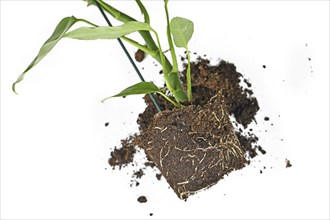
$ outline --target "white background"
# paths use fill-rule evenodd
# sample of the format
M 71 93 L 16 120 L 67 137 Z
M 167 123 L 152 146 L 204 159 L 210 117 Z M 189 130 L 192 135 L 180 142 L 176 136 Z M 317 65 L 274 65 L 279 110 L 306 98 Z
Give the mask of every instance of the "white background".
M 84 1 L 1 1 L 1 219 L 88 219 L 135 218 L 244 219 L 256 218 L 267 219 L 329 219 L 329 1 L 180 1 L 170 2 L 170 15 L 190 18 L 195 24 L 195 32 L 190 45 L 191 50 L 211 58 L 214 63 L 220 58 L 233 62 L 241 73 L 251 81 L 261 108 L 257 116 L 258 123 L 254 127 L 267 154 L 256 158 L 249 167 L 231 174 L 212 188 L 193 196 L 186 202 L 179 200 L 163 179 L 159 183 L 151 172 L 142 180 L 140 187 L 129 187 L 130 169 L 112 171 L 107 164 L 110 149 L 119 143 L 120 139 L 137 131 L 136 117 L 145 108 L 141 96 L 110 100 L 103 105 L 100 100 L 138 81 L 131 67 L 116 41 L 100 41 L 88 42 L 65 39 L 58 44 L 51 53 L 26 75 L 25 80 L 17 86 L 18 96 L 11 91 L 11 85 L 37 54 L 40 47 L 63 17 L 72 15 L 88 19 L 99 24 L 106 24 L 95 7 L 87 8 Z M 150 11 L 152 25 L 163 34 L 164 26 L 163 2 L 159 1 L 149 1 L 145 4 Z M 161 83 L 158 73 L 159 69 L 149 57 L 140 67 L 147 80 L 156 80 Z M 112 4 L 136 18 L 143 19 L 133 1 L 116 1 Z M 136 200 L 139 195 L 147 195 L 148 203 L 140 204 Z M 286 157 L 294 165 L 290 168 L 285 168 Z M 264 116 L 270 117 L 270 123 L 263 120 Z M 105 122 L 111 123 L 108 127 L 103 126 Z M 258 171 L 266 166 L 261 175 Z M 129 47 L 130 53 L 135 51 Z

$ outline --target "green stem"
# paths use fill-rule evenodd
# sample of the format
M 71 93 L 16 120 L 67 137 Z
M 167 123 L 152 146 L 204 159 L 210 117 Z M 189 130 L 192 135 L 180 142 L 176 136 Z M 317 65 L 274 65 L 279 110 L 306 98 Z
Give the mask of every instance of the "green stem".
M 106 3 L 101 0 L 97 0 L 98 4 L 99 3 L 103 10 L 110 14 L 113 17 L 117 20 L 122 22 L 125 23 L 129 22 L 130 21 L 137 21 L 137 20 L 122 12 L 113 7 Z M 139 31 L 140 34 L 144 40 L 147 46 L 152 50 L 157 51 L 158 49 L 158 48 L 149 31 Z M 93 5 L 95 5 L 94 2 Z
M 157 52 L 149 49 L 149 48 L 143 45 L 142 45 L 135 41 L 127 37 L 121 37 L 121 39 L 131 44 L 141 50 L 153 57 L 155 57 L 157 54 Z
M 165 9 L 167 25 L 167 30 L 166 28 L 168 42 L 171 54 L 173 65 L 172 69 L 171 71 L 175 73 L 179 72 L 178 71 L 178 64 L 176 56 L 175 48 L 173 42 L 170 30 L 169 12 L 168 11 L 168 0 L 165 0 Z
M 97 27 L 99 26 L 95 24 L 84 19 L 77 19 L 78 23 L 79 21 L 84 22 L 92 26 Z
M 178 72 L 178 66 L 177 57 L 175 52 L 175 48 L 173 42 L 170 30 L 170 25 L 168 7 L 168 0 L 164 0 L 164 4 L 166 16 L 167 26 L 167 36 L 168 42 L 170 49 L 173 65 L 171 69 L 170 69 L 168 73 L 168 77 L 174 89 L 172 92 L 174 96 L 178 102 L 186 101 L 188 98 L 185 92 L 181 81 Z
M 162 96 L 168 101 L 174 105 L 174 106 L 180 108 L 178 107 L 182 107 L 183 106 L 179 103 L 177 103 L 168 97 L 168 96 L 161 92 L 156 92 Z
M 144 16 L 144 22 L 150 25 L 150 18 L 148 13 L 145 7 L 141 1 L 142 0 L 135 0 L 140 9 Z
M 169 79 L 169 75 L 168 66 L 165 59 L 165 55 L 161 52 L 159 53 L 158 53 L 160 57 L 159 56 L 160 62 L 161 63 L 164 73 L 164 79 L 168 89 L 170 90 L 173 95 L 174 95 L 175 89 L 174 91 L 174 87 L 172 87 L 172 84 L 170 80 Z M 151 31 L 155 34 L 159 49 L 159 51 L 163 51 L 162 50 L 159 38 L 157 32 L 154 30 Z M 156 58 L 157 60 L 158 58 L 158 54 Z
M 164 72 L 169 73 L 166 77 L 166 79 L 165 80 L 165 75 L 164 73 L 164 78 L 166 83 L 176 100 L 179 102 L 187 100 L 187 96 L 182 85 L 180 78 L 178 73 L 171 73 L 172 69 L 172 65 L 165 55 L 163 54 L 161 49 L 158 47 L 154 40 L 149 31 L 139 31 L 139 32 L 141 36 L 144 40 L 148 48 L 153 51 L 158 51 L 157 55 L 154 58 L 162 65 Z M 116 19 L 124 23 L 131 21 L 137 21 L 137 20 L 118 10 L 101 0 L 97 0 L 97 1 L 101 6 L 104 10 Z M 95 3 L 91 4 L 95 5 Z M 163 61 L 161 60 L 164 59 Z
M 188 63 L 186 75 L 187 87 L 187 91 L 188 101 L 191 101 L 192 99 L 192 95 L 191 80 L 191 70 L 190 55 L 190 51 L 189 53 L 188 48 L 186 48 L 187 57 L 188 59 Z

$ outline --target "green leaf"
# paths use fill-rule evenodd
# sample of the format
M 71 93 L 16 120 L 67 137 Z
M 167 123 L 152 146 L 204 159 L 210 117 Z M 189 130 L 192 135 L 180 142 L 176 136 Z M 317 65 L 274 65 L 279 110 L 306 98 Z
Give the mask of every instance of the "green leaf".
M 193 22 L 187 19 L 180 17 L 175 17 L 171 20 L 170 25 L 170 29 L 173 36 L 173 38 L 174 42 L 177 47 L 182 47 L 187 48 L 187 45 L 192 36 L 192 35 L 194 31 L 194 27 Z
M 82 40 L 86 40 L 107 39 L 116 39 L 134 32 L 139 31 L 155 31 L 147 24 L 142 22 L 132 21 L 119 26 L 113 27 L 106 26 L 98 27 L 82 27 L 72 31 L 64 35 L 64 37 Z
M 27 68 L 17 79 L 13 84 L 12 86 L 12 90 L 17 94 L 16 89 L 16 84 L 22 81 L 23 80 L 26 73 L 43 59 L 52 49 L 64 35 L 75 23 L 79 21 L 83 21 L 90 24 L 89 22 L 82 19 L 78 19 L 73 16 L 69 17 L 66 17 L 61 20 L 55 29 L 53 33 L 50 38 L 46 41 L 40 49 L 38 54 Z
M 156 92 L 160 92 L 159 88 L 154 84 L 150 82 L 142 82 L 138 83 L 125 89 L 119 93 L 113 96 L 108 97 L 102 100 L 102 102 L 104 102 L 109 99 L 115 97 L 120 97 L 132 95 L 144 94 L 148 94 Z
M 93 5 L 94 4 L 94 0 L 82 0 L 86 2 L 87 2 L 87 6 Z
M 144 16 L 144 22 L 148 24 L 150 24 L 150 18 L 148 13 L 145 7 L 142 3 L 141 0 L 136 0 L 136 2 L 138 5 L 141 11 Z

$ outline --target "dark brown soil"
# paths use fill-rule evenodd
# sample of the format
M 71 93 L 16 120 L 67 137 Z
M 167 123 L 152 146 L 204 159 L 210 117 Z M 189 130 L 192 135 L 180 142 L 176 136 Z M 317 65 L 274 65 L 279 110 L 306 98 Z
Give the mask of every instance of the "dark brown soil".
M 286 159 L 286 168 L 288 168 L 292 167 L 292 165 L 290 161 L 291 160 Z
M 119 148 L 115 147 L 114 151 L 111 152 L 111 156 L 108 161 L 109 165 L 114 168 L 117 166 L 120 168 L 132 162 L 133 162 L 134 155 L 136 152 L 135 146 L 132 142 L 133 139 L 132 136 L 121 141 L 121 145 Z
M 135 60 L 138 62 L 142 62 L 144 60 L 145 56 L 145 54 L 142 50 L 138 49 L 135 54 Z
M 202 106 L 191 105 L 183 109 L 179 109 L 167 110 L 160 113 L 156 114 L 152 122 L 144 132 L 136 138 L 136 142 L 139 147 L 143 148 L 148 156 L 156 165 L 172 188 L 181 199 L 185 199 L 190 195 L 198 191 L 209 187 L 215 184 L 227 174 L 234 170 L 240 169 L 245 166 L 247 161 L 244 156 L 244 152 L 239 143 L 232 125 L 229 119 L 227 111 L 223 103 L 223 98 L 221 93 L 212 98 L 206 105 Z
M 142 196 L 138 197 L 137 201 L 141 203 L 146 203 L 147 202 L 147 198 L 145 196 Z
M 133 175 L 138 179 L 140 179 L 144 174 L 143 170 L 141 169 L 135 172 L 134 173 Z
M 144 149 L 149 161 L 144 167 L 152 167 L 156 165 L 170 185 L 180 198 L 187 198 L 190 194 L 213 185 L 231 171 L 242 168 L 249 162 L 249 158 L 255 157 L 259 152 L 266 153 L 261 147 L 257 145 L 258 138 L 250 128 L 248 133 L 242 130 L 248 130 L 248 125 L 255 120 L 255 116 L 259 109 L 258 101 L 253 95 L 252 84 L 239 73 L 234 65 L 221 60 L 217 65 L 212 66 L 207 59 L 200 58 L 191 65 L 192 75 L 192 87 L 194 99 L 190 106 L 183 109 L 173 109 L 173 106 L 158 96 L 156 96 L 164 112 L 158 114 L 148 95 L 144 97 L 147 106 L 144 112 L 139 115 L 138 122 L 141 134 L 137 139 L 133 137 L 124 141 L 122 147 L 112 152 L 109 162 L 111 166 L 127 164 L 132 162 L 135 151 L 133 142 Z M 182 80 L 185 81 L 185 69 L 182 74 Z M 228 115 L 233 117 L 231 122 Z
M 218 65 L 213 66 L 209 65 L 209 60 L 200 58 L 194 63 L 192 63 L 191 69 L 192 87 L 194 100 L 194 104 L 204 106 L 209 100 L 209 99 L 221 91 L 226 107 L 227 105 L 228 114 L 233 116 L 235 119 L 235 124 L 241 125 L 245 128 L 253 121 L 255 121 L 255 116 L 259 109 L 257 98 L 253 97 L 252 84 L 248 82 L 248 80 L 243 77 L 241 73 L 237 72 L 235 65 L 221 60 Z M 251 157 L 255 157 L 258 153 L 256 145 L 258 138 L 250 131 L 247 135 L 241 130 L 236 132 L 236 134 L 239 139 L 241 144 L 244 149 Z M 147 106 L 144 112 L 140 114 L 137 122 L 140 127 L 140 131 L 143 132 L 148 126 L 154 116 L 157 112 L 148 95 L 144 97 Z M 158 97 L 161 108 L 170 110 L 174 107 L 167 102 L 164 102 L 162 98 Z M 248 88 L 244 88 L 239 84 L 242 80 Z M 185 81 L 185 69 L 182 74 L 182 80 Z

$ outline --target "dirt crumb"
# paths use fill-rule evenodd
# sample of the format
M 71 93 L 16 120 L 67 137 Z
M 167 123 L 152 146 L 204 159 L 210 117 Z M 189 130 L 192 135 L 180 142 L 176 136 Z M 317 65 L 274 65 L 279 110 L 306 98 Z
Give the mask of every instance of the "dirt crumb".
M 286 168 L 288 168 L 292 167 L 292 165 L 290 161 L 291 160 L 286 159 Z
M 145 55 L 144 51 L 143 51 L 139 49 L 138 49 L 135 54 L 135 60 L 138 62 L 142 62 L 144 60 L 145 56 Z
M 262 154 L 266 154 L 266 151 L 259 145 L 258 144 L 257 148 Z
M 129 164 L 132 162 L 133 162 L 134 155 L 136 152 L 135 146 L 132 142 L 133 138 L 134 140 L 133 136 L 131 136 L 121 141 L 121 145 L 120 148 L 115 147 L 115 149 L 110 153 L 110 157 L 108 160 L 109 165 L 114 169 L 117 165 L 120 168 Z
M 138 197 L 137 201 L 140 203 L 146 203 L 147 202 L 147 198 L 145 196 L 142 196 Z
M 143 170 L 141 169 L 139 170 L 135 172 L 134 172 L 133 176 L 138 179 L 142 179 L 141 178 L 144 174 Z

